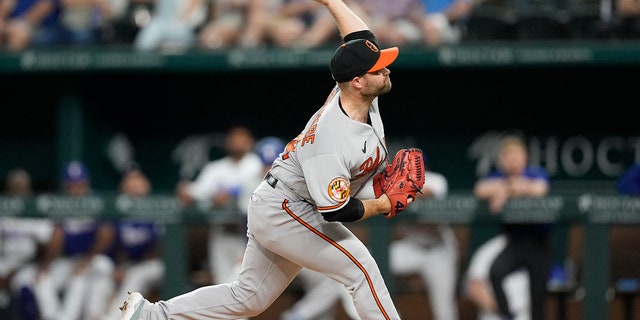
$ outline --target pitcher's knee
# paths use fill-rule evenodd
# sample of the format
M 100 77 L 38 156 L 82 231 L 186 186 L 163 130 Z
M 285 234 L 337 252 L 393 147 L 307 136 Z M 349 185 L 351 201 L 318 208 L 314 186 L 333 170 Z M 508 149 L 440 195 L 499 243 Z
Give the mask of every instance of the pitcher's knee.
M 230 286 L 230 290 L 235 299 L 238 303 L 234 307 L 238 313 L 251 317 L 259 315 L 269 307 L 275 300 L 278 296 L 276 294 L 269 292 L 264 292 L 268 290 L 257 290 L 248 286 L 244 286 L 237 282 L 235 282 Z

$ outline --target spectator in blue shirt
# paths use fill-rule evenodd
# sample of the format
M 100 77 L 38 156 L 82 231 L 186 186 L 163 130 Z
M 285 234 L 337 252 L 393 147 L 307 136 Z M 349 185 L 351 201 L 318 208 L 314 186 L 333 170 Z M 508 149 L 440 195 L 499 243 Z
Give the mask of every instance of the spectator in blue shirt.
M 4 48 L 11 51 L 20 51 L 32 45 L 44 44 L 49 42 L 59 34 L 57 24 L 61 12 L 58 0 L 0 0 L 0 49 Z
M 545 320 L 545 308 L 546 286 L 553 260 L 553 253 L 550 239 L 551 233 L 551 225 L 544 223 L 502 223 L 503 231 L 507 238 L 507 244 L 494 260 L 490 268 L 489 275 L 500 315 L 505 319 L 513 319 L 503 285 L 503 280 L 509 275 L 523 266 L 529 272 L 531 317 L 532 320 Z M 528 163 L 528 153 L 523 139 L 514 135 L 508 135 L 501 140 L 497 162 L 497 169 L 486 176 L 477 181 L 473 191 L 476 198 L 487 202 L 488 209 L 491 214 L 499 214 L 510 198 L 515 197 L 542 197 L 548 194 L 550 183 L 548 175 L 543 168 L 533 166 Z
M 464 24 L 474 5 L 474 1 L 468 0 L 421 0 L 424 10 L 424 14 L 421 22 L 422 38 L 425 45 L 430 46 L 437 46 L 449 44 L 456 44 L 460 42 L 463 34 Z

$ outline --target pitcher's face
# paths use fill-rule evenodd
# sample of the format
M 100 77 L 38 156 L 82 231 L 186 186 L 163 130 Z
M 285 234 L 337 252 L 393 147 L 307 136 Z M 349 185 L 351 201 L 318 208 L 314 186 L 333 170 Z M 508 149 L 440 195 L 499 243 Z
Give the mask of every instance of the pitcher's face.
M 362 94 L 368 96 L 379 96 L 387 93 L 391 91 L 392 86 L 390 76 L 391 71 L 387 67 L 382 69 L 364 74 L 361 78 L 365 80 L 365 85 L 362 90 Z

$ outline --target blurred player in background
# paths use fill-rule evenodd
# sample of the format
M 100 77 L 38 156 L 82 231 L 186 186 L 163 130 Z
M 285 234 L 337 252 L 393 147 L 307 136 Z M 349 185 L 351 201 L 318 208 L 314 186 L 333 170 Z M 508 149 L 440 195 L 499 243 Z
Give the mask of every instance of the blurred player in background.
M 41 319 L 52 320 L 100 320 L 105 312 L 109 296 L 113 290 L 112 274 L 114 267 L 113 261 L 109 254 L 115 239 L 115 228 L 111 222 L 97 220 L 93 217 L 65 217 L 56 222 L 53 233 L 38 264 L 22 269 L 16 277 L 16 290 L 28 289 L 32 291 L 37 302 L 37 311 L 27 310 L 29 314 L 39 314 Z M 72 197 L 90 196 L 92 192 L 89 171 L 81 161 L 70 161 L 64 168 L 61 181 L 63 194 Z
M 255 184 L 256 177 L 262 176 L 262 163 L 259 157 L 253 151 L 255 142 L 253 134 L 246 125 L 234 124 L 227 131 L 225 135 L 225 156 L 210 162 L 204 166 L 193 182 L 180 182 L 177 187 L 177 196 L 188 206 L 198 204 L 207 207 L 227 207 L 239 211 L 240 216 L 231 218 L 229 222 L 215 221 L 211 223 L 209 234 L 209 265 L 213 283 L 223 283 L 235 277 L 235 267 L 241 260 L 246 244 L 246 214 L 248 199 L 241 196 L 244 188 L 249 184 Z
M 50 238 L 53 231 L 53 222 L 49 219 L 12 216 L 1 216 L 0 221 L 0 319 L 10 319 L 22 301 L 26 304 L 34 302 L 27 297 L 21 297 L 21 293 L 18 288 L 11 292 L 11 285 L 15 275 L 19 270 L 36 261 L 38 253 Z M 17 197 L 25 199 L 33 195 L 33 189 L 30 175 L 24 168 L 14 168 L 7 173 L 4 186 L 3 195 L 9 197 Z
M 273 136 L 267 136 L 261 138 L 255 142 L 253 152 L 259 158 L 262 169 L 251 179 L 247 179 L 245 184 L 241 189 L 241 195 L 238 201 L 247 200 L 245 203 L 239 202 L 239 204 L 246 214 L 248 204 L 248 200 L 255 189 L 264 179 L 265 176 L 271 168 L 272 164 L 279 155 L 284 151 L 285 145 L 284 141 L 281 138 Z
M 501 320 L 492 287 L 489 274 L 491 266 L 499 253 L 503 251 L 507 243 L 506 235 L 500 234 L 483 243 L 472 255 L 468 268 L 464 276 L 463 289 L 464 294 L 479 308 L 477 320 Z M 520 268 L 505 277 L 502 284 L 514 320 L 531 320 L 530 311 L 529 278 L 527 271 L 523 268 Z
M 458 243 L 452 228 L 446 224 L 438 224 L 424 223 L 414 220 L 397 223 L 397 229 L 399 237 L 390 244 L 390 270 L 395 275 L 419 274 L 429 297 L 433 318 L 437 320 L 458 320 L 457 295 L 458 273 Z M 433 198 L 437 199 L 446 197 L 448 193 L 448 181 L 443 174 L 429 170 L 427 165 L 425 183 L 422 189 L 422 194 L 418 193 L 418 198 L 427 199 Z
M 5 182 L 5 186 L 4 195 L 9 196 L 28 197 L 33 195 L 33 188 L 31 176 L 25 169 L 21 168 L 14 168 L 9 171 L 6 176 Z
M 118 319 L 120 313 L 118 307 L 127 296 L 127 292 L 132 290 L 143 292 L 147 295 L 151 294 L 153 289 L 157 289 L 161 284 L 164 276 L 165 266 L 161 256 L 160 245 L 160 239 L 162 235 L 162 225 L 152 221 L 121 219 L 116 223 L 117 231 L 116 248 L 114 256 L 116 264 L 114 280 L 117 285 L 110 305 L 103 320 L 113 320 Z M 124 172 L 119 185 L 120 197 L 138 198 L 148 196 L 152 190 L 151 182 L 137 165 Z

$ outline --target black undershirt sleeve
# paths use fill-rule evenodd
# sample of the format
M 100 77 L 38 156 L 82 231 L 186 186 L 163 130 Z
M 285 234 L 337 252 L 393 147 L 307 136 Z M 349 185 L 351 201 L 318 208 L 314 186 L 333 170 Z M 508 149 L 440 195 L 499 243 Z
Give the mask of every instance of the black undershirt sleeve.
M 361 200 L 351 197 L 348 203 L 340 209 L 335 211 L 331 212 L 322 213 L 325 220 L 330 222 L 335 221 L 346 222 L 350 222 L 358 220 L 364 215 L 364 206 Z

